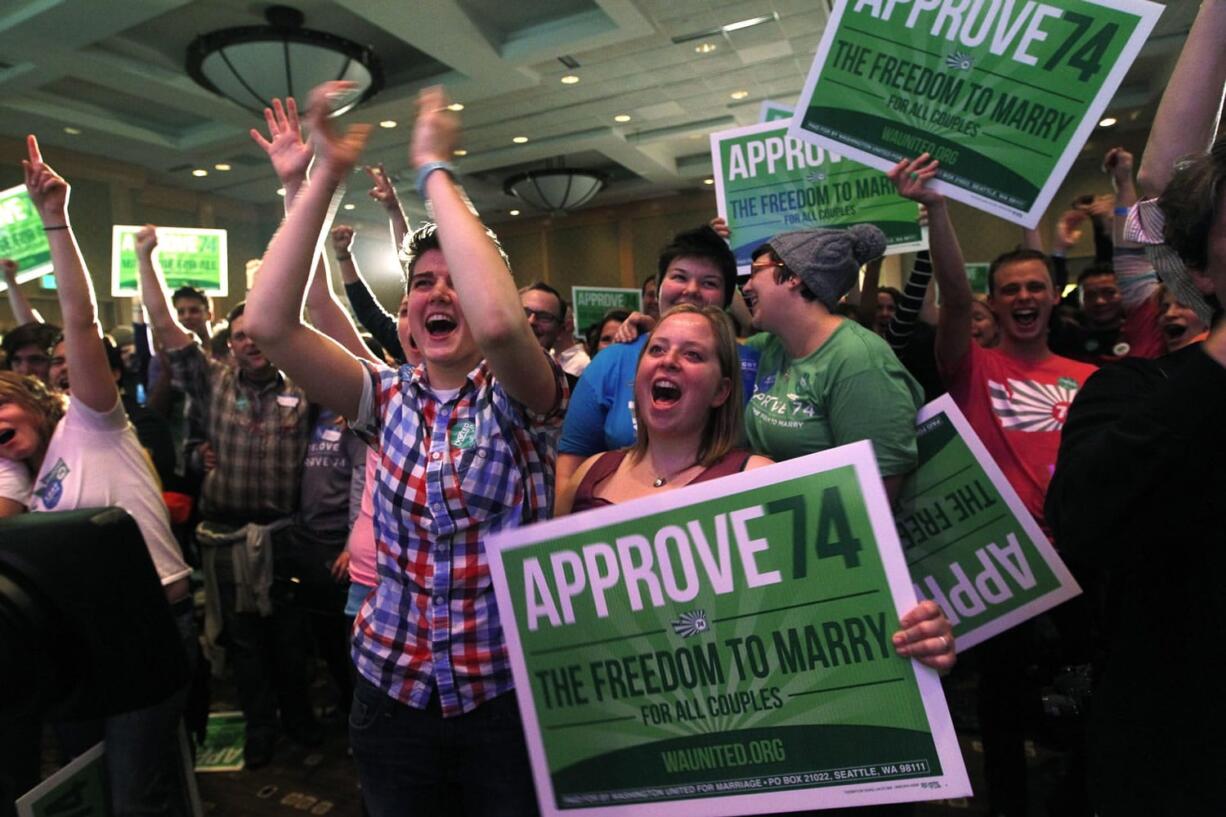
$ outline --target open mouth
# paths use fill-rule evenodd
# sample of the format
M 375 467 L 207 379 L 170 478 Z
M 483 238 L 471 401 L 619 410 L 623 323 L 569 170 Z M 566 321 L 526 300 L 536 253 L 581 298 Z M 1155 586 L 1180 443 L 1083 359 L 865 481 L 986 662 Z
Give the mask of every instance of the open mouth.
M 15 429 L 9 428 L 0 431 L 0 445 L 6 444 L 15 437 Z
M 1036 309 L 1019 309 L 1012 312 L 1013 319 L 1020 328 L 1031 328 L 1036 325 L 1039 317 L 1039 311 Z
M 671 380 L 661 379 L 654 382 L 651 387 L 651 391 L 653 403 L 658 406 L 665 407 L 676 404 L 681 399 L 682 393 L 681 388 Z
M 1162 330 L 1166 337 L 1173 340 L 1181 338 L 1187 332 L 1187 327 L 1177 323 L 1170 323 L 1163 326 Z
M 451 316 L 439 313 L 433 313 L 426 316 L 424 323 L 425 328 L 429 336 L 433 339 L 440 339 L 445 337 L 455 330 L 458 325 L 456 320 Z

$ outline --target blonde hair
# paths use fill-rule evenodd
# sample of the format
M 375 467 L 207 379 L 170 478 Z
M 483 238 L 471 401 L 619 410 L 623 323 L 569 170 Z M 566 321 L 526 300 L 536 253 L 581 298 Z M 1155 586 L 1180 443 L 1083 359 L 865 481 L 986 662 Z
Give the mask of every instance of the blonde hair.
M 690 304 L 682 304 L 672 308 L 660 318 L 657 329 L 670 317 L 681 314 L 695 314 L 705 318 L 714 335 L 716 357 L 720 365 L 721 375 L 730 381 L 729 395 L 721 405 L 711 409 L 703 431 L 695 461 L 706 468 L 714 464 L 734 448 L 741 434 L 743 422 L 743 392 L 738 347 L 734 328 L 728 316 L 721 308 L 711 305 L 697 306 Z M 641 406 L 636 398 L 634 411 L 638 434 L 635 443 L 629 450 L 633 462 L 641 461 L 646 454 L 650 443 L 648 430 Z M 640 351 L 639 366 L 651 342 L 650 335 Z
M 0 405 L 11 403 L 18 405 L 37 418 L 39 435 L 44 444 L 49 441 L 59 421 L 65 413 L 66 403 L 63 396 L 48 389 L 38 378 L 9 371 L 0 371 Z

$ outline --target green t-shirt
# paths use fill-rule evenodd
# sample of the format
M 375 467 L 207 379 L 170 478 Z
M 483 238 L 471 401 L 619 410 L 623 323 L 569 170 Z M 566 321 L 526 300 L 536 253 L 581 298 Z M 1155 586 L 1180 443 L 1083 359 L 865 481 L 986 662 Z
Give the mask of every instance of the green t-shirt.
M 753 452 L 781 461 L 866 439 L 872 441 L 882 476 L 905 474 L 917 466 L 915 417 L 923 401 L 923 391 L 882 338 L 852 320 L 844 320 L 822 346 L 801 360 L 790 360 L 779 338 L 760 332 L 745 342 L 761 352 L 753 396 L 746 409 L 746 435 Z

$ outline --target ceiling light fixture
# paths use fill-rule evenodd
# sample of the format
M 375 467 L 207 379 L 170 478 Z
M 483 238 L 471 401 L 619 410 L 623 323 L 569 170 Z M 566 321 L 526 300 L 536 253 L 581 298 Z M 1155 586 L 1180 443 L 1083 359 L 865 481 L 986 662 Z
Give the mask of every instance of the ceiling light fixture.
M 631 116 L 627 114 L 620 114 L 614 116 L 614 121 L 621 123 L 623 123 L 631 121 Z
M 81 130 L 75 127 L 67 126 L 63 128 L 65 133 L 71 135 L 81 135 Z
M 463 111 L 465 107 L 463 103 L 457 102 L 453 102 L 447 106 L 447 109 L 453 112 L 458 112 Z
M 577 84 L 580 80 L 579 76 L 571 74 L 561 77 L 560 82 L 563 84 L 570 85 Z
M 671 37 L 671 41 L 675 44 L 679 44 L 723 35 L 728 33 L 745 29 L 773 21 L 778 20 L 778 12 L 771 12 L 770 14 L 746 19 L 720 26 Z
M 229 163 L 217 163 L 213 166 L 216 170 L 224 172 L 229 171 L 233 168 Z
M 343 205 L 343 209 L 349 211 L 355 209 L 355 205 L 352 203 L 346 203 Z
M 777 19 L 777 13 L 771 13 L 773 14 L 760 16 L 739 21 L 725 25 L 721 27 L 722 31 L 726 33 L 744 29 L 759 25 Z
M 517 136 L 512 138 L 512 142 L 516 144 L 523 144 L 529 141 L 528 137 L 524 136 Z
M 702 181 L 704 185 L 713 185 L 714 183 L 714 179 L 712 178 L 706 178 Z
M 453 155 L 458 157 L 462 157 L 468 155 L 468 150 L 460 148 L 453 151 Z
M 268 25 L 229 28 L 198 36 L 187 48 L 187 70 L 192 79 L 200 85 L 260 116 L 273 99 L 304 95 L 324 81 L 339 79 L 354 82 L 356 87 L 335 102 L 331 116 L 340 115 L 372 97 L 382 88 L 384 81 L 381 62 L 372 49 L 330 33 L 303 28 L 304 17 L 301 11 L 284 6 L 273 6 L 264 11 Z
M 512 209 L 508 211 L 511 216 L 516 216 L 520 215 L 520 210 L 516 209 Z
M 197 168 L 192 170 L 192 175 L 196 177 L 204 177 L 208 175 L 208 170 L 201 168 Z
M 383 120 L 378 123 L 381 128 L 390 129 L 397 127 L 398 123 L 394 120 Z
M 735 100 L 739 100 L 747 98 L 749 96 L 749 92 L 746 90 L 738 90 L 731 93 L 730 97 Z
M 1114 117 L 1108 116 L 1100 120 L 1098 124 L 1099 127 L 1107 128 L 1116 125 L 1118 120 Z
M 708 54 L 716 51 L 718 47 L 715 43 L 705 42 L 695 47 L 695 52 L 701 54 Z
M 512 176 L 504 182 L 503 191 L 539 209 L 556 214 L 573 210 L 585 204 L 601 191 L 608 181 L 608 175 L 598 171 L 563 167 L 530 171 Z
M 286 193 L 285 189 L 283 188 L 279 188 L 276 190 L 276 194 L 281 197 L 285 197 Z

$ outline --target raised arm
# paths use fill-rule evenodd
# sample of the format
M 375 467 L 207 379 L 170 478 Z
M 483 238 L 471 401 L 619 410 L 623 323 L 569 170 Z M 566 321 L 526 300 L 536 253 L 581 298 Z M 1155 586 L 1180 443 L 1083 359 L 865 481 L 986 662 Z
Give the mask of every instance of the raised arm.
M 306 295 L 306 305 L 311 323 L 320 331 L 337 342 L 356 357 L 376 362 L 380 362 L 365 344 L 349 316 L 337 300 L 331 288 L 328 272 L 323 257 L 320 253 Z
M 16 277 L 18 270 L 17 264 L 9 258 L 0 259 L 0 263 L 7 289 L 10 306 L 18 325 L 33 323 L 45 323 L 44 319 L 32 306 L 17 282 Z
M 368 194 L 384 207 L 388 216 L 389 226 L 395 249 L 399 251 L 409 230 L 409 225 L 393 185 L 382 164 L 375 166 L 366 166 L 365 170 L 371 177 L 373 186 Z
M 1134 158 L 1130 152 L 1120 146 L 1108 151 L 1104 158 L 1103 169 L 1110 177 L 1116 196 L 1112 235 L 1113 244 L 1117 247 L 1124 243 L 1125 210 L 1133 206 L 1138 200 L 1138 192 L 1133 178 Z
M 364 369 L 357 359 L 334 341 L 302 323 L 301 308 L 313 262 L 320 247 L 323 230 L 339 188 L 353 168 L 370 133 L 369 125 L 354 125 L 343 135 L 334 134 L 327 118 L 328 96 L 346 87 L 344 83 L 326 83 L 313 91 L 310 118 L 317 155 L 313 178 L 301 187 L 285 221 L 267 248 L 258 278 L 249 294 L 245 313 L 247 330 L 267 356 L 308 392 L 311 398 L 348 417 L 357 417 L 363 389 Z
M 28 159 L 23 161 L 24 177 L 27 190 L 41 219 L 49 243 L 64 331 L 65 347 L 71 378 L 73 398 L 95 412 L 107 413 L 117 405 L 119 394 L 111 373 L 98 321 L 94 293 L 68 217 L 69 184 L 43 161 L 36 138 L 31 134 L 27 139 Z
M 426 178 L 423 191 L 433 207 L 441 247 L 467 323 L 490 367 L 512 397 L 535 412 L 545 414 L 554 409 L 558 398 L 555 375 L 548 357 L 543 353 L 525 317 L 515 283 L 499 251 L 449 173 L 435 171 Z M 430 163 L 450 161 L 459 138 L 459 119 L 446 109 L 447 99 L 441 87 L 431 87 L 420 92 L 411 150 L 412 165 L 419 169 Z
M 331 231 L 331 242 L 340 270 L 346 296 L 357 320 L 397 361 L 404 362 L 406 357 L 398 336 L 397 319 L 385 311 L 378 302 L 362 277 L 356 261 L 352 254 L 352 248 L 355 232 L 350 225 L 335 225 Z
M 887 174 L 902 195 L 926 206 L 928 215 L 930 255 L 941 292 L 942 300 L 937 328 L 935 352 L 939 364 L 943 369 L 954 368 L 969 351 L 971 340 L 971 316 L 973 296 L 965 270 L 962 253 L 950 218 L 946 201 L 943 196 L 926 186 L 926 182 L 935 176 L 939 164 L 925 153 L 913 160 L 902 160 Z
M 1185 156 L 1207 152 L 1215 138 L 1221 113 L 1226 76 L 1226 3 L 1221 0 L 1204 0 L 1192 26 L 1160 102 L 1145 149 L 1138 177 L 1138 186 L 1145 197 L 1156 197 L 1162 193 L 1173 176 L 1176 162 Z
M 156 226 L 147 223 L 136 235 L 135 251 L 137 256 L 141 299 L 144 305 L 155 340 L 162 349 L 171 351 L 184 348 L 194 343 L 197 337 L 179 323 L 172 309 L 161 269 L 153 255 L 157 245 Z
M 858 306 L 856 319 L 863 326 L 874 329 L 876 322 L 876 314 L 878 307 L 878 299 L 880 280 L 880 272 L 884 258 L 880 258 L 870 261 L 865 267 L 865 273 Z

